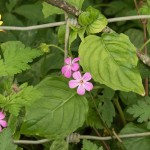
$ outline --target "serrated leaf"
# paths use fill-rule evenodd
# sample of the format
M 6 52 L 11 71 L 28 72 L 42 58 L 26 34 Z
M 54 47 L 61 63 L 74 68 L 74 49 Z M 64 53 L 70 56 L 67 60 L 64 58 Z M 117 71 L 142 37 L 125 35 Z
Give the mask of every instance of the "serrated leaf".
M 92 33 L 96 33 L 100 32 L 105 28 L 107 24 L 107 20 L 104 15 L 101 14 L 98 10 L 93 8 L 93 6 L 92 8 L 91 6 L 87 8 L 85 12 L 82 12 L 79 16 L 78 21 L 80 25 L 84 27 L 85 25 L 86 27 L 86 31 L 88 34 Z
M 127 112 L 133 115 L 134 118 L 138 118 L 137 121 L 141 123 L 144 122 L 148 121 L 150 118 L 150 108 L 149 110 L 150 106 L 150 97 L 145 97 L 145 98 L 138 101 L 137 104 L 132 105 L 130 108 L 128 108 Z
M 35 49 L 32 49 L 28 47 L 25 47 L 25 45 L 18 41 L 11 41 L 1 44 L 1 47 L 3 54 L 4 59 L 0 59 L 0 76 L 11 76 L 21 72 L 30 68 L 30 65 L 29 67 L 28 63 L 33 61 L 33 59 L 42 55 L 42 52 Z
M 23 124 L 21 130 L 22 133 L 33 135 L 38 135 L 51 138 L 62 138 L 73 132 L 78 128 L 81 127 L 85 120 L 88 110 L 88 104 L 86 98 L 83 96 L 79 96 L 76 92 L 76 90 L 73 90 L 68 87 L 68 81 L 65 80 L 65 81 L 61 78 L 53 78 L 47 77 L 36 86 L 36 89 L 41 91 L 42 92 L 44 96 L 38 100 L 30 107 L 27 110 L 26 116 Z
M 65 12 L 63 10 L 49 4 L 45 2 L 42 3 L 43 7 L 42 12 L 43 12 L 44 18 L 46 18 L 50 16 L 51 15 L 58 14 L 62 14 Z
M 92 108 L 90 108 L 88 112 L 87 118 L 86 121 L 87 126 L 88 126 L 98 129 L 103 129 L 103 127 L 102 122 L 101 122 L 99 117 L 96 111 Z
M 103 103 L 105 103 L 103 105 L 99 105 L 99 107 L 98 108 L 101 114 L 101 116 L 103 120 L 108 126 L 109 127 L 110 127 L 112 122 L 113 122 L 113 117 L 115 117 L 115 109 L 113 103 L 109 100 L 106 99 Z
M 62 139 L 63 140 L 55 140 L 52 144 L 50 148 L 50 150 L 68 150 L 68 145 L 66 141 Z
M 144 95 L 145 94 L 143 86 L 141 77 L 137 68 L 137 65 L 138 59 L 136 55 L 136 50 L 132 43 L 130 42 L 128 37 L 126 35 L 122 34 L 111 33 L 111 34 L 106 33 L 99 37 L 94 35 L 90 35 L 86 37 L 79 47 L 79 51 L 80 63 L 83 68 L 85 72 L 89 72 L 91 73 L 94 80 L 102 84 L 104 84 L 111 88 L 115 90 L 120 90 L 128 92 L 131 91 L 135 92 L 139 94 Z
M 30 4 L 22 5 L 14 9 L 13 12 L 22 16 L 26 17 L 27 19 L 36 20 L 34 21 L 39 21 L 41 20 L 43 16 L 42 11 L 42 3 L 39 1 L 33 4 Z
M 103 147 L 99 147 L 95 144 L 88 140 L 83 140 L 83 145 L 81 150 L 103 150 Z
M 127 150 L 149 150 L 150 146 L 150 138 L 145 136 L 146 137 L 138 137 L 122 139 L 125 147 L 126 149 Z M 136 134 L 140 133 L 149 132 L 149 130 L 148 130 L 143 126 L 139 126 L 132 123 L 130 123 L 126 125 L 123 129 L 122 131 L 121 129 L 121 134 Z
M 42 95 L 38 90 L 34 90 L 36 89 L 32 87 L 34 86 L 27 86 L 27 84 L 24 84 L 18 88 L 21 90 L 17 93 L 12 94 L 6 97 L 5 97 L 1 95 L 0 96 L 0 105 L 3 109 L 3 107 L 12 114 L 16 116 L 17 116 L 19 112 L 22 107 L 29 106 L 37 99 L 43 96 Z
M 3 129 L 3 130 L 0 135 L 0 150 L 17 150 L 17 145 L 14 145 L 13 142 L 12 135 L 10 129 Z

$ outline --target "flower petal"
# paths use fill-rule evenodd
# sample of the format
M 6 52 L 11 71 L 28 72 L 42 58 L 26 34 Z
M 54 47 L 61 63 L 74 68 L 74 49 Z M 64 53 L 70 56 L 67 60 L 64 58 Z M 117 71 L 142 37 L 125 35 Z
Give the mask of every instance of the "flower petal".
M 66 66 L 63 66 L 61 70 L 62 74 L 63 74 L 68 70 L 69 66 L 68 65 L 64 65 Z
M 84 84 L 84 88 L 88 91 L 91 91 L 93 88 L 93 84 L 89 82 L 85 82 Z
M 0 120 L 0 125 L 3 127 L 7 127 L 7 122 L 4 120 Z
M 78 56 L 76 59 L 75 57 L 72 61 L 72 64 L 80 60 L 80 58 Z
M 68 65 L 64 66 L 63 66 L 61 70 L 62 74 L 67 78 L 70 78 L 72 74 L 71 67 Z
M 71 68 L 73 71 L 77 71 L 79 68 L 79 64 L 77 63 L 73 63 L 75 64 L 72 64 Z
M 69 65 L 73 64 L 72 63 L 72 61 L 71 57 L 69 57 L 65 59 L 65 63 Z
M 82 78 L 81 73 L 78 71 L 73 73 L 73 78 L 77 80 L 81 80 Z
M 90 73 L 88 72 L 84 74 L 82 79 L 85 81 L 87 81 L 91 80 L 92 77 Z
M 0 120 L 5 118 L 5 114 L 2 112 L 0 112 Z
M 85 89 L 83 85 L 81 84 L 80 84 L 77 89 L 77 93 L 80 95 L 84 95 L 85 93 Z
M 78 86 L 79 84 L 77 80 L 70 80 L 69 82 L 69 86 L 70 88 L 74 88 Z

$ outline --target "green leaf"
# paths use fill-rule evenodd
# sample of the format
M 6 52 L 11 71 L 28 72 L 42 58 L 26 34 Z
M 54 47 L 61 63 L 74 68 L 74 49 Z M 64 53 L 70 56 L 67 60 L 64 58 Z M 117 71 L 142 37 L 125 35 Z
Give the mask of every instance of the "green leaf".
M 27 86 L 27 84 L 25 83 L 19 87 L 18 88 L 20 91 L 17 93 L 12 94 L 6 97 L 5 97 L 1 95 L 0 96 L 0 105 L 3 109 L 3 107 L 12 114 L 16 116 L 17 116 L 19 112 L 22 107 L 29 106 L 37 99 L 43 96 L 42 95 L 42 94 L 32 86 Z
M 141 77 L 137 68 L 137 65 L 138 59 L 136 55 L 136 50 L 126 35 L 122 34 L 111 33 L 111 34 L 106 33 L 99 37 L 94 35 L 90 35 L 86 37 L 84 41 L 80 44 L 79 49 L 79 57 L 81 58 L 80 63 L 83 68 L 85 72 L 89 72 L 91 73 L 94 80 L 102 84 L 104 84 L 111 88 L 115 90 L 117 90 L 128 91 L 126 92 L 132 91 L 142 95 L 146 94 L 145 93 L 142 83 L 142 81 Z
M 82 3 L 83 5 L 84 0 L 64 0 L 67 2 L 72 5 L 81 9 L 82 7 Z
M 3 129 L 3 130 L 0 135 L 0 150 L 17 150 L 17 145 L 14 145 L 13 142 L 12 135 L 10 129 Z
M 42 11 L 42 4 L 39 0 L 37 3 L 31 4 L 21 5 L 21 6 L 14 9 L 13 12 L 22 16 L 26 17 L 28 19 L 39 21 L 41 20 L 43 16 Z
M 138 103 L 133 105 L 129 108 L 128 108 L 127 112 L 133 115 L 134 118 L 138 118 L 137 121 L 141 123 L 143 122 L 147 122 L 150 118 L 150 108 L 149 110 L 150 106 L 150 97 L 146 97 L 143 99 L 141 99 L 137 102 Z
M 138 95 L 136 93 L 130 92 L 121 92 L 123 91 L 119 92 L 119 95 L 122 101 L 125 105 L 131 105 L 136 103 L 138 99 Z
M 58 140 L 55 140 L 52 144 L 50 148 L 50 150 L 68 150 L 68 145 L 66 141 L 62 139 Z
M 103 129 L 103 127 L 102 122 L 101 122 L 99 117 L 95 109 L 91 108 L 90 108 L 88 112 L 88 113 L 86 121 L 87 126 L 88 126 L 98 129 Z
M 45 2 L 42 3 L 43 7 L 42 12 L 43 12 L 44 18 L 46 18 L 50 16 L 50 15 L 59 14 L 64 14 L 64 11 L 60 9 Z
M 69 36 L 69 49 L 70 49 L 72 42 L 76 40 L 77 36 L 77 32 L 76 31 L 72 31 Z
M 129 36 L 129 37 L 131 41 L 135 46 L 135 47 L 139 48 L 143 45 L 143 41 L 141 40 L 143 37 L 144 36 L 143 31 L 142 31 L 138 29 L 131 28 L 129 29 L 124 33 L 128 36 Z
M 150 15 L 150 6 L 149 6 L 146 4 L 142 5 L 142 6 L 139 10 L 140 14 L 145 15 Z
M 63 39 L 65 39 L 66 25 L 63 25 L 59 27 L 58 30 L 57 34 L 59 43 L 62 44 L 66 43 L 65 42 L 65 40 Z
M 35 49 L 32 49 L 28 47 L 25 47 L 21 42 L 17 41 L 11 41 L 1 44 L 1 46 L 3 54 L 4 59 L 0 59 L 0 76 L 9 76 L 14 75 L 30 68 L 30 66 L 26 63 L 32 62 L 34 58 L 38 57 L 43 54 L 42 52 Z
M 16 5 L 17 5 L 18 1 L 19 0 L 10 0 L 8 1 L 10 2 L 6 3 L 6 7 L 9 12 L 11 12 Z
M 83 145 L 81 150 L 103 150 L 103 147 L 99 147 L 95 144 L 88 140 L 83 140 Z
M 145 136 L 146 137 L 141 137 L 135 138 L 137 137 L 131 138 L 122 139 L 124 144 L 126 148 L 126 150 L 149 150 L 150 146 L 150 138 Z M 143 126 L 139 126 L 132 123 L 130 123 L 126 125 L 123 129 L 122 131 L 121 129 L 121 134 L 133 134 L 131 133 L 135 134 L 134 133 L 136 134 L 140 133 L 149 132 L 149 130 L 148 130 Z
M 99 104 L 98 108 L 101 114 L 103 120 L 108 126 L 109 127 L 110 127 L 112 122 L 113 122 L 113 117 L 115 117 L 115 109 L 113 103 L 109 100 L 105 99 L 107 100 L 103 101 L 103 105 Z
M 38 135 L 51 138 L 62 138 L 73 132 L 78 128 L 82 126 L 85 120 L 88 110 L 88 104 L 86 98 L 82 96 L 77 95 L 76 90 L 73 90 L 68 87 L 68 82 L 65 81 L 58 77 L 59 78 L 53 78 L 47 77 L 37 85 L 36 89 L 41 91 L 42 92 L 44 96 L 35 102 L 32 106 L 28 108 L 26 112 L 26 116 L 23 124 L 21 130 L 22 133 L 33 135 Z
M 91 6 L 87 8 L 85 12 L 82 12 L 79 16 L 78 21 L 81 26 L 86 26 L 86 31 L 88 34 L 92 33 L 96 33 L 100 32 L 105 28 L 107 24 L 107 20 L 104 15 L 101 14 L 98 10 L 93 8 Z

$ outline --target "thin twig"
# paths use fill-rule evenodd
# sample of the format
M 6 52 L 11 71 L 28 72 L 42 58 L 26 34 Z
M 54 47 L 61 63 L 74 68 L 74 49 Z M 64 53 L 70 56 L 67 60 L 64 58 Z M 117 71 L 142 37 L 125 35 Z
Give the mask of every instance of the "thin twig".
M 41 144 L 46 143 L 52 141 L 49 139 L 44 139 L 40 140 L 33 141 L 29 140 L 14 140 L 14 143 L 17 144 Z M 150 132 L 146 132 L 142 133 L 136 133 L 130 134 L 118 135 L 118 137 L 122 139 L 129 138 L 137 138 L 150 136 Z M 108 140 L 112 140 L 112 137 L 111 136 L 103 137 L 92 136 L 86 135 L 79 135 L 79 139 L 83 139 L 96 140 L 103 140 L 107 141 Z M 115 135 L 114 137 L 113 135 L 113 139 L 116 139 Z
M 109 17 L 108 22 L 114 22 L 123 21 L 132 20 L 145 19 L 149 19 L 150 17 L 150 15 L 138 15 L 136 16 L 128 16 L 124 17 L 110 18 Z
M 50 23 L 46 24 L 36 25 L 24 27 L 10 26 L 0 26 L 0 31 L 1 29 L 4 30 L 17 30 L 24 31 L 33 30 L 45 28 L 54 27 L 63 25 L 67 22 L 63 21 L 61 22 Z
M 106 149 L 106 150 L 110 150 L 110 148 L 105 141 L 101 140 L 102 143 Z M 93 129 L 100 138 L 101 136 L 100 134 L 96 128 L 93 128 Z
M 120 143 L 124 143 L 123 142 L 117 134 L 114 129 L 113 127 L 112 132 L 116 138 Z
M 14 144 L 41 144 L 45 143 L 50 142 L 50 139 L 44 139 L 40 140 L 33 140 L 35 141 L 31 140 L 14 140 Z
M 24 31 L 33 30 L 45 28 L 60 26 L 66 24 L 66 21 L 61 21 L 63 22 L 58 22 L 45 24 L 30 26 L 25 27 L 9 26 L 0 26 L 0 30 L 17 30 Z M 109 23 L 114 22 L 122 21 L 131 20 L 146 19 L 150 18 L 150 15 L 141 15 L 137 16 L 128 16 L 124 17 L 110 18 L 108 20 Z
M 68 55 L 68 43 L 70 30 L 69 26 L 69 22 L 67 12 L 65 15 L 66 22 L 66 26 L 65 37 L 65 41 L 64 54 L 64 59 L 66 59 Z
M 130 134 L 118 135 L 118 137 L 122 139 L 127 138 L 134 138 L 145 137 L 150 136 L 150 132 L 145 132 L 143 133 L 138 133 Z M 112 140 L 112 137 L 111 136 L 103 137 L 92 136 L 84 135 L 80 135 L 80 139 L 84 139 L 95 140 Z M 116 139 L 115 135 L 114 137 L 113 135 L 113 139 Z

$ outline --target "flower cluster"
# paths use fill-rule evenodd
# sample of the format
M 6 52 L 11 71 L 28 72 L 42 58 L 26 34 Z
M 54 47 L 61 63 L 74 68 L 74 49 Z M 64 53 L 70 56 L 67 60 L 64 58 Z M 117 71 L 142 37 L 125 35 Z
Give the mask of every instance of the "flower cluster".
M 70 80 L 69 83 L 69 87 L 72 88 L 76 88 L 77 86 L 77 93 L 80 95 L 84 95 L 86 90 L 89 91 L 91 91 L 93 88 L 93 84 L 90 82 L 87 81 L 91 80 L 92 77 L 90 73 L 88 72 L 87 72 L 82 76 L 80 72 L 81 71 L 78 71 L 80 66 L 79 65 L 77 62 L 81 59 L 79 57 L 75 58 L 72 61 L 71 57 L 65 59 L 65 65 L 62 67 L 61 71 L 63 75 L 67 78 L 73 77 L 74 79 L 75 80 Z
M 7 127 L 7 122 L 4 120 L 3 119 L 5 118 L 5 114 L 2 112 L 0 112 L 0 133 L 2 130 L 2 126 L 3 128 Z

